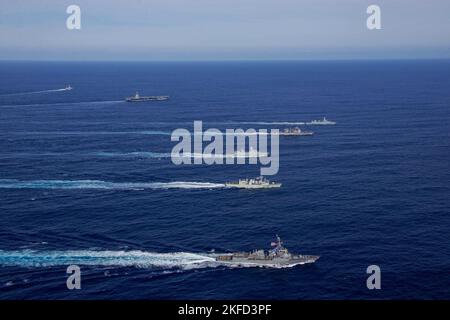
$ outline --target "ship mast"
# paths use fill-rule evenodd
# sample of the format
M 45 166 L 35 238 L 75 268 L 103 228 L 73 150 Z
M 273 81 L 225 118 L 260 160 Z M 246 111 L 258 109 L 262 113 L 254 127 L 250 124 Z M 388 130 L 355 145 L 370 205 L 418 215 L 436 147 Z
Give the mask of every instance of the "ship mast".
M 282 243 L 281 238 L 277 235 L 276 234 L 277 242 L 277 248 L 282 248 Z
M 279 251 L 283 249 L 282 244 L 281 238 L 277 235 L 276 234 L 276 239 L 275 246 L 271 251 L 272 254 L 277 255 Z

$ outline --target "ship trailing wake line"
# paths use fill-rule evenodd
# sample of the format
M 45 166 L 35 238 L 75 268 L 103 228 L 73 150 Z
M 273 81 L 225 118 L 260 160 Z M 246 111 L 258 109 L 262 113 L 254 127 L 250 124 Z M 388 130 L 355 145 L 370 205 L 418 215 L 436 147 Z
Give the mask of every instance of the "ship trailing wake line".
M 14 93 L 4 94 L 0 94 L 0 96 L 6 96 L 25 95 L 34 94 L 47 93 L 56 92 L 69 91 L 73 89 L 70 85 L 63 88 L 57 89 L 53 89 L 36 91 L 24 92 Z
M 83 106 L 81 107 L 88 106 L 88 107 L 95 106 L 101 106 L 111 104 L 116 104 L 124 102 L 120 100 L 100 100 L 98 101 L 93 101 L 71 102 L 65 102 L 45 103 L 23 104 L 13 104 L 1 105 L 1 107 L 16 107 L 14 108 L 21 107 L 43 107 L 41 108 L 50 107 L 62 107 Z
M 323 118 L 323 119 L 308 121 L 310 122 L 302 122 L 282 121 L 277 121 L 269 122 L 265 121 L 255 122 L 238 122 L 244 124 L 265 125 L 334 125 L 337 123 L 334 121 L 330 121 L 324 117 Z
M 31 180 L 25 181 L 13 179 L 0 179 L 0 189 L 42 189 L 65 190 L 154 190 L 181 189 L 219 189 L 224 188 L 231 189 L 268 189 L 281 187 L 281 183 L 272 182 L 263 177 L 258 177 L 253 179 L 240 179 L 239 181 L 220 183 L 183 181 L 163 182 L 112 182 L 97 180 Z
M 84 266 L 101 266 L 149 268 L 173 268 L 188 269 L 205 266 L 205 264 L 216 261 L 213 257 L 194 253 L 181 252 L 167 253 L 159 253 L 136 250 L 130 251 L 119 251 L 107 250 L 103 251 L 89 250 L 46 251 L 26 250 L 18 250 L 8 251 L 0 250 L 0 266 L 37 267 L 65 266 L 73 264 Z
M 226 184 L 203 182 L 187 182 L 183 181 L 167 182 L 110 182 L 98 180 L 39 180 L 23 181 L 12 179 L 0 179 L 0 189 L 69 189 L 67 190 L 74 189 L 82 190 L 80 189 L 115 190 L 125 190 L 168 189 L 207 189 L 224 188 Z
M 232 254 L 222 253 L 204 253 L 182 252 L 163 253 L 134 250 L 127 251 L 121 250 L 35 250 L 28 249 L 18 250 L 0 250 L 0 266 L 8 267 L 42 268 L 47 267 L 75 265 L 83 266 L 116 267 L 120 268 L 125 267 L 162 269 L 175 269 L 188 270 L 202 268 L 214 268 L 218 267 L 243 268 L 259 267 L 272 268 L 289 268 L 299 265 L 313 263 L 320 257 L 316 256 L 292 255 L 280 244 L 265 256 L 258 251 L 250 253 L 241 252 Z

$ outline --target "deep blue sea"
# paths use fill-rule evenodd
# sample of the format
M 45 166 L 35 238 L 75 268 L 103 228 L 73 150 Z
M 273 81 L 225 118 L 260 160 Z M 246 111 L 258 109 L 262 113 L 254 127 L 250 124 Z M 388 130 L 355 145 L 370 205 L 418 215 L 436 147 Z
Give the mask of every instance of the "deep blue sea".
M 450 299 L 450 60 L 430 61 L 260 62 L 121 63 L 0 62 L 0 299 L 413 299 Z M 259 175 L 260 165 L 174 165 L 168 155 L 175 143 L 170 141 L 170 133 L 177 128 L 193 129 L 193 120 L 202 120 L 205 128 L 280 128 L 325 117 L 337 123 L 329 126 L 298 126 L 316 132 L 313 137 L 280 137 L 280 172 L 270 179 L 284 183 L 281 188 L 268 190 L 239 190 L 220 187 L 226 181 Z M 315 264 L 282 269 L 226 267 L 209 263 L 208 251 L 228 252 L 268 247 L 277 233 L 292 252 L 322 256 Z M 81 290 L 68 290 L 66 269 L 71 263 L 81 266 Z M 171 95 L 168 101 L 130 104 L 123 98 L 134 94 L 137 89 L 143 95 Z M 367 290 L 366 267 L 377 264 L 381 270 L 381 290 Z M 70 91 L 58 90 L 70 84 L 74 89 Z

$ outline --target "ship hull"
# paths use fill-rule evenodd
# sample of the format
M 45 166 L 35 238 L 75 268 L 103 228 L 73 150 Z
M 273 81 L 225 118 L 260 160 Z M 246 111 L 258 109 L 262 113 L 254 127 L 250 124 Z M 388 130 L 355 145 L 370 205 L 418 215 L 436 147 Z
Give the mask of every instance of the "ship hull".
M 277 188 L 281 187 L 282 184 L 280 183 L 274 183 L 267 185 L 243 185 L 226 183 L 225 186 L 231 188 L 250 189 L 264 189 Z
M 125 99 L 126 102 L 137 102 L 154 101 L 164 101 L 169 99 L 169 97 L 165 96 L 151 96 L 149 97 L 144 97 L 136 98 L 132 97 L 128 98 Z
M 237 266 L 259 267 L 276 268 L 288 268 L 293 267 L 298 265 L 311 264 L 315 262 L 319 259 L 319 256 L 299 256 L 298 258 L 284 259 L 256 259 L 236 258 L 231 255 L 232 259 L 230 260 L 224 260 L 220 258 L 220 256 L 215 259 L 222 264 Z
M 335 122 L 328 121 L 324 122 L 322 121 L 320 122 L 309 122 L 305 124 L 310 125 L 334 125 L 337 123 Z

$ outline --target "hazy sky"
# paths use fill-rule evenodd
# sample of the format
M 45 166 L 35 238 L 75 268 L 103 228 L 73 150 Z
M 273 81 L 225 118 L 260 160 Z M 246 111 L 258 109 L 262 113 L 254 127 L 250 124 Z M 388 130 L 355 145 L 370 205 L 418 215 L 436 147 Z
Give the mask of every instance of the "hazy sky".
M 0 59 L 94 60 L 196 60 L 229 59 L 328 59 L 351 58 L 450 58 L 450 0 L 227 0 L 129 0 L 125 1 L 109 0 L 42 0 L 38 1 L 22 0 L 0 0 Z M 371 3 L 381 6 L 382 30 L 368 30 L 366 26 L 367 8 Z M 67 30 L 66 25 L 66 8 L 73 3 L 81 7 L 81 30 Z

